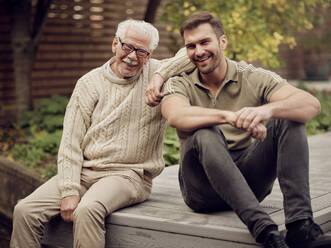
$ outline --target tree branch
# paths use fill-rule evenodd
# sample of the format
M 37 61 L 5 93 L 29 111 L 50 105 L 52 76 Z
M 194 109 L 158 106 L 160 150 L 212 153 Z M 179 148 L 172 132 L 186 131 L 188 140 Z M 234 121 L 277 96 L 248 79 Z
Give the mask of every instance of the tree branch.
M 36 7 L 36 13 L 35 15 L 33 24 L 31 37 L 35 44 L 38 44 L 40 36 L 42 32 L 43 27 L 46 21 L 48 12 L 51 4 L 52 0 L 39 0 Z
M 161 0 L 149 0 L 148 3 L 146 11 L 144 17 L 144 21 L 151 23 L 153 23 L 155 20 L 157 10 L 160 4 Z

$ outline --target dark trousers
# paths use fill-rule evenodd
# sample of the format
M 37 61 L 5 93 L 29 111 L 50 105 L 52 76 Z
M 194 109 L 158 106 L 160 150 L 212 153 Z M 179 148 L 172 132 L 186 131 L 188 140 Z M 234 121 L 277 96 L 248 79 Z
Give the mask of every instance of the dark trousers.
M 270 120 L 267 124 L 267 138 L 262 142 L 256 141 L 245 149 L 237 151 L 229 151 L 227 143 L 223 134 L 217 127 L 199 129 L 183 143 L 181 154 L 181 164 L 179 172 L 180 187 L 185 203 L 193 210 L 197 212 L 206 212 L 226 210 L 232 209 L 247 226 L 255 239 L 267 226 L 275 224 L 259 203 L 271 192 L 275 179 L 278 178 L 284 201 L 284 207 L 286 224 L 298 220 L 312 217 L 311 202 L 309 188 L 309 159 L 305 125 L 297 122 L 276 119 L 278 120 Z

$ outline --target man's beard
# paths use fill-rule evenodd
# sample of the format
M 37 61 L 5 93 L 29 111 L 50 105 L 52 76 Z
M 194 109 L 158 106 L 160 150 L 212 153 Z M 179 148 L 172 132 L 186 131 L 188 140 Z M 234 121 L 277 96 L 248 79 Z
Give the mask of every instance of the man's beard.
M 120 73 L 124 78 L 128 78 L 136 76 L 140 71 L 141 70 L 135 70 L 131 72 L 125 72 L 123 71 L 121 66 L 118 66 L 118 70 Z M 124 58 L 123 60 L 122 58 L 122 63 L 125 63 L 126 64 L 135 66 L 139 64 L 138 63 L 137 61 L 132 61 L 132 60 L 128 58 Z
M 216 56 L 215 54 L 208 54 L 204 56 L 203 56 L 200 58 L 196 58 L 194 59 L 194 63 L 198 68 L 200 73 L 203 74 L 208 74 L 214 71 L 219 65 L 221 60 L 220 61 L 220 56 Z M 198 62 L 204 59 L 207 58 L 207 60 L 209 60 L 205 66 L 200 66 Z

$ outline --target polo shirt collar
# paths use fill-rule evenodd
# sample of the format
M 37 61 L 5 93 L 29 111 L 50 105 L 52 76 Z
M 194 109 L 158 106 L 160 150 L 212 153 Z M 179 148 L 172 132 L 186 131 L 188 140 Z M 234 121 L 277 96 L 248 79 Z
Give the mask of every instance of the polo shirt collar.
M 227 72 L 224 81 L 223 85 L 231 81 L 236 82 L 238 81 L 238 76 L 236 62 L 231 60 L 226 57 L 225 57 L 227 64 Z M 201 87 L 205 88 L 205 87 L 201 82 L 199 79 L 199 71 L 197 67 L 192 73 L 191 75 L 191 79 L 194 84 Z
M 228 66 L 227 67 L 227 71 L 226 76 L 224 80 L 225 83 L 232 81 L 237 82 L 238 80 L 238 75 L 236 62 L 225 57 Z

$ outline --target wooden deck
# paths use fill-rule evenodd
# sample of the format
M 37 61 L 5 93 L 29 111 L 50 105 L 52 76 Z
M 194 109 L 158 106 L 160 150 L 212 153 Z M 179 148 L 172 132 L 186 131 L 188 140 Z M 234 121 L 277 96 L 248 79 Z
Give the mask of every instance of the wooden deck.
M 117 211 L 107 218 L 106 223 L 107 227 L 106 242 L 106 247 L 158 248 L 219 247 L 225 248 L 229 247 L 233 248 L 260 247 L 253 240 L 246 227 L 232 211 L 203 214 L 194 213 L 185 205 L 180 194 L 177 176 L 178 166 L 174 166 L 165 169 L 161 176 L 155 179 L 151 198 L 144 203 Z M 321 225 L 324 231 L 331 231 L 331 162 L 330 157 L 331 133 L 309 137 L 310 151 L 310 172 L 311 194 L 315 221 Z M 71 225 L 54 219 L 48 226 L 48 230 L 45 239 L 48 244 L 71 247 L 72 239 Z M 282 205 L 282 196 L 277 182 L 272 193 L 261 203 L 283 232 L 285 229 Z

